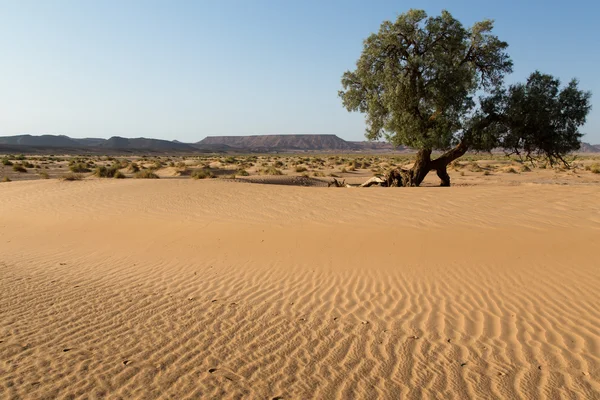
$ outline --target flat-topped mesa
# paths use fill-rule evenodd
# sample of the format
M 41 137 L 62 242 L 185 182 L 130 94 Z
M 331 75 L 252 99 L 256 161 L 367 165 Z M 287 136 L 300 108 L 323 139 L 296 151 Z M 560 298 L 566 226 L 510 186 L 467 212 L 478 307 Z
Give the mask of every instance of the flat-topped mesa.
M 222 145 L 237 149 L 244 149 L 252 151 L 261 150 L 271 151 L 276 150 L 284 151 L 288 150 L 313 151 L 350 151 L 357 150 L 357 146 L 350 142 L 344 140 L 333 134 L 275 134 L 271 135 L 226 136 L 209 136 L 197 143 L 198 146 L 209 146 Z

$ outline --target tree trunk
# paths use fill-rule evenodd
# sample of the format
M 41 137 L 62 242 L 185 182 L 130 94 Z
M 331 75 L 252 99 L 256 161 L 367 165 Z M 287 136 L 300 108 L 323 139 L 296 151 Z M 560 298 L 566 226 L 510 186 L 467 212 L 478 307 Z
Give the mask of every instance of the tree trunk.
M 447 168 L 448 167 L 444 166 L 442 167 L 438 167 L 437 172 L 437 174 L 441 181 L 440 186 L 447 187 L 451 186 L 450 185 L 450 178 L 447 172 Z
M 406 187 L 415 186 L 419 186 L 430 171 L 435 170 L 440 180 L 440 186 L 450 186 L 450 178 L 447 169 L 448 164 L 466 153 L 469 147 L 467 143 L 462 141 L 457 146 L 443 154 L 435 160 L 431 160 L 430 156 L 432 151 L 428 149 L 419 150 L 413 167 L 409 170 L 396 169 L 387 173 L 385 180 L 385 186 L 402 186 Z

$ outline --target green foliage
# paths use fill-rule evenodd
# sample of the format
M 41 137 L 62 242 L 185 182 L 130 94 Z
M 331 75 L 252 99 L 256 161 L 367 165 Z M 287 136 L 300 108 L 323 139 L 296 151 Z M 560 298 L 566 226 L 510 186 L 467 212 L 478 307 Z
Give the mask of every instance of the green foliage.
M 3 158 L 2 160 L 2 164 L 6 166 L 11 166 L 14 164 L 7 158 Z
M 347 110 L 366 113 L 367 137 L 374 140 L 383 136 L 396 145 L 406 145 L 414 148 L 447 149 L 455 142 L 455 135 L 465 127 L 465 121 L 475 108 L 474 95 L 479 90 L 493 90 L 501 85 L 505 74 L 512 71 L 512 63 L 505 50 L 509 45 L 491 34 L 494 22 L 487 20 L 475 23 L 471 28 L 466 28 L 447 11 L 436 17 L 430 17 L 422 10 L 411 10 L 399 16 L 395 22 L 387 21 L 383 22 L 378 33 L 373 34 L 365 40 L 362 54 L 358 61 L 356 70 L 343 73 L 342 84 L 345 90 L 338 92 Z
M 548 159 L 551 165 L 558 161 L 568 163 L 563 157 L 568 153 L 579 149 L 582 135 L 578 130 L 585 122 L 591 107 L 590 103 L 591 93 L 579 90 L 577 80 L 571 80 L 568 85 L 561 89 L 559 80 L 550 75 L 540 73 L 536 71 L 530 75 L 526 83 L 511 85 L 503 96 L 496 108 L 502 107 L 503 130 L 500 135 L 499 142 L 500 146 L 518 155 L 523 154 L 529 160 L 542 156 Z
M 557 161 L 567 163 L 564 155 L 579 148 L 581 135 L 578 130 L 585 122 L 590 109 L 590 93 L 579 90 L 577 81 L 573 80 L 561 90 L 559 79 L 535 71 L 526 82 L 504 88 L 503 83 L 505 75 L 512 72 L 512 62 L 506 52 L 508 44 L 492 34 L 494 21 L 484 20 L 467 29 L 446 10 L 436 17 L 429 17 L 423 10 L 410 10 L 393 21 L 384 21 L 378 32 L 371 35 L 364 42 L 363 50 L 354 70 L 345 72 L 342 78 L 343 90 L 338 93 L 346 110 L 366 113 L 367 138 L 372 140 L 384 138 L 396 145 L 403 145 L 424 151 L 423 156 L 427 162 L 431 150 L 446 150 L 456 146 L 441 157 L 438 163 L 446 164 L 472 150 L 489 150 L 500 147 L 529 159 L 544 157 L 552 164 Z
M 27 170 L 23 165 L 19 164 L 14 164 L 12 169 L 16 172 L 25 173 L 27 172 Z

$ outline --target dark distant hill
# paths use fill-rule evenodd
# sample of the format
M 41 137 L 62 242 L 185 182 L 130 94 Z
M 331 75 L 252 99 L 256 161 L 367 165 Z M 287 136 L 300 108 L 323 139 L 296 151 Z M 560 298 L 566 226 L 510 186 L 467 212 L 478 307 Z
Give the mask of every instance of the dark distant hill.
M 308 134 L 304 135 L 300 134 L 296 135 L 262 135 L 240 136 L 210 136 L 197 143 L 198 146 L 229 146 L 230 148 L 249 151 L 351 151 L 355 150 L 355 146 L 351 143 L 344 140 L 335 135 L 322 134 Z
M 600 153 L 600 145 L 592 145 L 588 143 L 582 142 L 581 146 L 579 150 L 580 153 Z
M 114 136 L 97 145 L 98 147 L 114 149 L 141 150 L 169 151 L 188 152 L 192 153 L 198 150 L 198 149 L 188 144 L 158 139 L 138 138 L 133 138 L 131 139 Z
M 35 136 L 27 134 L 21 135 L 0 137 L 0 144 L 9 145 L 25 146 L 48 147 L 80 147 L 81 145 L 76 141 L 64 135 L 45 135 Z
M 103 143 L 108 139 L 100 138 L 82 138 L 84 139 L 77 138 L 73 138 L 73 140 L 84 146 L 88 146 L 92 147 L 99 146 Z
M 210 152 L 186 143 L 156 139 L 111 137 L 110 139 L 94 138 L 73 139 L 63 135 L 43 135 L 39 136 L 27 135 L 18 135 L 16 136 L 0 137 L 0 153 L 16 152 L 25 153 L 89 153 L 93 154 L 120 153 L 181 153 L 192 154 Z

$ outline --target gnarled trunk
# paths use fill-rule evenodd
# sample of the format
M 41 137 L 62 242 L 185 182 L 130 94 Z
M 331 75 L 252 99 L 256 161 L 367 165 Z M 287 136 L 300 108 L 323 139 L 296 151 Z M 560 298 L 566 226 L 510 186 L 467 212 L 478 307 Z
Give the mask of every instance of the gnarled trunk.
M 419 186 L 430 171 L 435 170 L 441 182 L 439 186 L 450 186 L 450 178 L 447 169 L 448 164 L 458 158 L 465 154 L 468 149 L 468 144 L 463 141 L 455 147 L 443 154 L 435 160 L 431 160 L 431 149 L 423 149 L 418 151 L 415 163 L 410 170 L 397 169 L 387 172 L 385 180 L 386 186 L 401 186 L 406 187 L 415 186 Z

